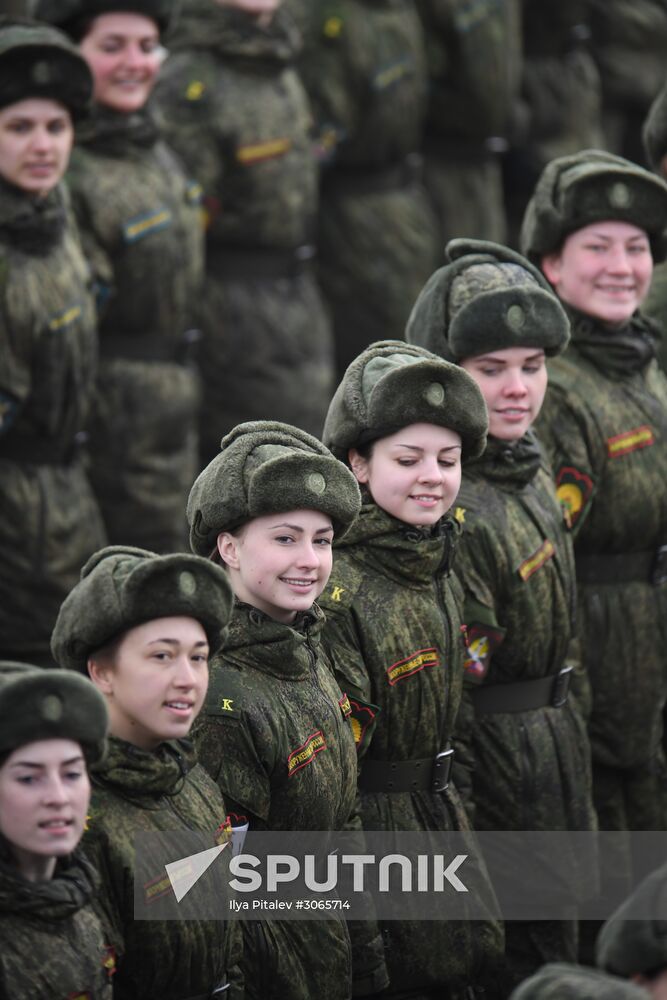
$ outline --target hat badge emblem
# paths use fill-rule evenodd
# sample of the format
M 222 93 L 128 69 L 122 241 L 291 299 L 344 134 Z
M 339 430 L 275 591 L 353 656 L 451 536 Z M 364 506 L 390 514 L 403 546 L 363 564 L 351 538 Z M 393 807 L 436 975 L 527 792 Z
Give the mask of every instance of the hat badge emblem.
M 608 192 L 608 200 L 611 206 L 615 208 L 625 208 L 629 206 L 632 200 L 632 194 L 627 184 L 620 182 L 616 182 L 609 187 Z
M 323 494 L 326 488 L 326 481 L 323 475 L 316 472 L 307 475 L 305 484 L 308 490 L 318 496 Z
M 526 319 L 525 312 L 522 306 L 516 303 L 509 306 L 506 313 L 506 320 L 508 327 L 517 333 L 525 324 Z
M 192 573 L 188 571 L 182 571 L 179 575 L 178 584 L 180 592 L 186 596 L 192 596 L 196 591 L 196 581 Z
M 51 693 L 45 696 L 41 704 L 41 716 L 45 721 L 56 722 L 62 718 L 63 714 L 63 704 L 61 698 L 56 694 Z
M 444 402 L 445 396 L 445 390 L 442 384 L 438 382 L 432 382 L 424 389 L 424 397 L 427 402 L 433 406 L 440 406 Z
M 47 61 L 37 61 L 32 68 L 31 74 L 32 82 L 36 84 L 43 85 L 51 82 L 51 70 Z

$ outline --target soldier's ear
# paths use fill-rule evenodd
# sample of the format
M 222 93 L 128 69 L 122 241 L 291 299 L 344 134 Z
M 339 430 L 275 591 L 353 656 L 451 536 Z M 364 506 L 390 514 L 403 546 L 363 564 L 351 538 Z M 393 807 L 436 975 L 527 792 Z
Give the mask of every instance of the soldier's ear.
M 217 550 L 224 566 L 234 569 L 238 569 L 240 564 L 239 553 L 239 537 L 229 532 L 223 532 L 218 535 L 217 542 Z
M 88 673 L 92 681 L 102 694 L 113 694 L 113 666 L 105 659 L 94 656 L 89 657 L 87 663 Z
M 348 453 L 348 460 L 350 467 L 358 482 L 363 484 L 368 482 L 368 460 L 359 453 L 355 448 L 351 448 Z

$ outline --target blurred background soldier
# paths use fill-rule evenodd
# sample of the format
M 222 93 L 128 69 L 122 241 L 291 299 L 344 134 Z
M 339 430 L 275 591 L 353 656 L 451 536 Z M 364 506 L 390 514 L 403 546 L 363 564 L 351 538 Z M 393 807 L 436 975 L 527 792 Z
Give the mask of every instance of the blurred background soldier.
M 201 430 L 203 465 L 219 451 L 221 437 L 239 422 L 270 416 L 319 434 L 332 388 L 333 362 L 330 326 L 312 268 L 314 226 L 317 210 L 317 168 L 310 149 L 308 100 L 293 67 L 301 39 L 291 16 L 279 8 L 280 0 L 185 0 L 167 42 L 170 49 L 154 97 L 167 137 L 202 186 L 207 218 L 207 275 L 199 313 L 204 336 L 201 365 L 204 391 Z
M 425 181 L 434 204 L 440 228 L 439 239 L 442 248 L 451 237 L 465 236 L 504 242 L 506 227 L 500 153 L 505 152 L 510 121 L 518 95 L 521 76 L 522 45 L 520 0 L 479 0 L 472 4 L 466 0 L 416 0 L 424 24 L 429 70 L 429 95 L 424 148 Z
M 333 314 L 337 369 L 341 377 L 350 362 L 370 341 L 402 336 L 411 305 L 440 257 L 435 216 L 421 179 L 421 146 L 427 94 L 427 70 L 421 24 L 413 0 L 343 0 L 333 6 L 328 0 L 289 0 L 307 25 L 305 50 L 300 65 L 313 108 L 319 154 L 322 164 L 322 196 L 319 221 L 320 280 Z
M 162 143 L 145 106 L 160 65 L 159 40 L 172 4 L 167 0 L 37 0 L 36 15 L 65 29 L 78 44 L 95 78 L 93 117 L 77 133 L 77 143 L 67 178 L 86 252 L 97 275 L 101 365 L 91 425 L 91 476 L 111 541 L 143 545 L 158 551 L 181 549 L 186 545 L 185 503 L 197 462 L 196 424 L 199 400 L 198 378 L 189 363 L 187 335 L 203 274 L 203 243 L 198 188 L 189 182 L 172 152 Z
M 667 181 L 667 86 L 662 89 L 653 102 L 643 125 L 642 135 L 646 160 L 657 174 Z M 667 371 L 667 263 L 661 260 L 654 268 L 650 287 L 644 306 L 644 312 L 659 326 L 661 333 L 661 340 L 656 350 L 658 362 L 663 371 Z
M 92 79 L 85 63 L 64 36 L 50 27 L 26 24 L 14 25 L 4 17 L 0 22 L 0 544 L 3 571 L 0 575 L 0 652 L 3 657 L 27 659 L 42 666 L 50 665 L 49 638 L 61 602 L 78 578 L 80 566 L 105 539 L 100 513 L 91 491 L 81 457 L 82 434 L 90 406 L 97 361 L 96 319 L 89 272 L 79 245 L 61 180 L 66 169 L 73 140 L 72 116 L 83 115 L 92 93 Z

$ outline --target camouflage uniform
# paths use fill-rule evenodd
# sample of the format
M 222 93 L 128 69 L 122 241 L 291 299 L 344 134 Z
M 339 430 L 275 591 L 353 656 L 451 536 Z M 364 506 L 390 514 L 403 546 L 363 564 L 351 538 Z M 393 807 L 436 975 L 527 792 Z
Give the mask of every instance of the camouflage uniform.
M 551 455 L 560 499 L 567 507 L 574 536 L 578 584 L 578 618 L 583 658 L 591 680 L 593 700 L 590 733 L 593 752 L 594 794 L 601 829 L 665 829 L 665 768 L 661 749 L 662 709 L 667 697 L 666 617 L 667 597 L 664 546 L 667 539 L 667 512 L 663 487 L 667 472 L 667 380 L 651 360 L 648 323 L 638 314 L 622 330 L 614 331 L 571 309 L 572 341 L 566 355 L 550 364 L 550 384 L 537 428 Z
M 4 567 L 0 579 L 0 625 L 2 656 L 49 665 L 49 638 L 62 600 L 77 580 L 81 564 L 105 541 L 104 530 L 81 457 L 80 444 L 92 394 L 97 362 L 94 303 L 90 287 L 90 276 L 60 187 L 38 202 L 0 181 L 0 444 L 0 550 Z
M 200 766 L 196 764 L 188 742 L 162 743 L 156 752 L 147 752 L 112 736 L 107 759 L 93 771 L 93 791 L 90 817 L 83 841 L 84 848 L 102 875 L 102 903 L 119 952 L 118 967 L 114 979 L 114 999 L 139 1000 L 154 996 L 166 1000 L 179 1000 L 197 995 L 207 995 L 228 976 L 232 987 L 223 996 L 237 999 L 243 995 L 232 949 L 237 945 L 237 926 L 226 927 L 221 921 L 185 920 L 134 920 L 135 836 L 142 833 L 181 830 L 211 832 L 211 844 L 227 815 L 219 790 Z
M 646 158 L 654 172 L 664 180 L 667 176 L 665 171 L 667 148 L 667 87 L 664 87 L 654 100 L 644 121 L 642 129 L 643 144 Z M 656 349 L 658 362 L 663 371 L 667 371 L 667 263 L 663 261 L 655 265 L 649 291 L 641 310 L 658 325 L 661 333 L 660 341 Z
M 504 163 L 506 204 L 512 245 L 518 244 L 518 232 L 525 207 L 543 166 L 554 157 L 576 152 L 580 149 L 602 147 L 603 139 L 600 125 L 601 103 L 601 86 L 598 69 L 586 45 L 590 32 L 588 0 L 564 0 L 556 4 L 546 4 L 539 0 L 523 0 L 523 21 L 524 53 L 521 99 L 515 118 L 515 137 Z
M 451 783 L 442 793 L 429 790 L 387 792 L 372 788 L 373 770 L 386 762 L 432 758 L 449 746 L 462 694 L 464 649 L 460 628 L 460 596 L 443 573 L 449 565 L 455 525 L 449 520 L 431 533 L 399 522 L 372 503 L 364 504 L 358 521 L 336 547 L 333 573 L 320 601 L 327 614 L 324 640 L 336 668 L 338 680 L 354 706 L 355 730 L 362 739 L 368 722 L 373 717 L 376 728 L 361 767 L 361 815 L 365 830 L 466 830 L 468 826 L 463 804 Z M 391 921 L 382 926 L 392 997 L 436 997 L 446 988 L 448 997 L 459 997 L 459 990 L 484 983 L 503 945 L 500 929 L 491 922 L 442 921 L 422 923 Z M 481 885 L 478 898 L 483 900 L 488 888 Z
M 115 963 L 114 953 L 104 940 L 99 919 L 92 908 L 92 901 L 100 882 L 92 867 L 78 851 L 59 862 L 52 880 L 36 883 L 26 880 L 6 858 L 0 856 L 0 935 L 4 945 L 0 953 L 0 995 L 13 1000 L 66 1000 L 73 997 L 87 997 L 91 1000 L 112 1000 L 111 978 Z
M 155 103 L 168 138 L 203 188 L 207 219 L 207 275 L 199 315 L 204 337 L 201 355 L 204 393 L 201 433 L 203 461 L 207 462 L 218 451 L 221 437 L 240 421 L 264 418 L 285 420 L 318 434 L 332 388 L 332 349 L 329 323 L 310 263 L 317 205 L 317 174 L 308 136 L 309 116 L 305 94 L 292 66 L 300 39 L 289 16 L 278 10 L 269 29 L 260 29 L 249 15 L 209 0 L 187 0 L 167 42 L 171 50 L 155 89 Z
M 92 120 L 80 128 L 67 177 L 86 252 L 96 273 L 99 300 L 101 360 L 91 424 L 91 476 L 111 542 L 140 545 L 162 553 L 186 547 L 185 501 L 197 466 L 198 379 L 187 356 L 186 330 L 193 325 L 193 312 L 203 273 L 203 245 L 198 186 L 188 183 L 177 160 L 161 141 L 145 111 L 128 116 L 99 107 Z
M 424 25 L 430 74 L 430 91 L 424 145 L 425 181 L 436 209 L 440 226 L 439 243 L 444 246 L 451 237 L 464 236 L 503 241 L 506 231 L 501 164 L 498 155 L 506 150 L 508 131 L 520 83 L 522 44 L 519 0 L 479 0 L 472 4 L 466 0 L 416 0 Z
M 457 552 L 456 570 L 464 588 L 468 646 L 466 677 L 477 713 L 472 735 L 474 823 L 479 830 L 595 830 L 596 824 L 591 794 L 591 761 L 585 718 L 571 694 L 566 704 L 568 676 L 558 673 L 568 667 L 581 668 L 567 658 L 573 636 L 576 597 L 574 558 L 551 476 L 532 433 L 514 444 L 491 438 L 482 459 L 466 465 L 456 513 L 463 523 L 463 536 Z M 506 923 L 507 988 L 511 988 L 547 961 L 577 961 L 575 921 L 549 921 Z M 563 869 L 572 873 L 571 898 L 585 899 L 595 888 L 584 863 L 576 855 L 563 861 Z M 521 699 L 531 695 L 541 680 L 541 691 L 534 703 L 520 709 Z M 582 678 L 579 693 L 584 696 L 588 686 Z
M 290 626 L 280 624 L 248 605 L 238 604 L 235 611 L 224 651 L 213 663 L 208 698 L 194 737 L 200 760 L 219 785 L 228 807 L 249 822 L 251 829 L 278 830 L 339 830 L 346 827 L 353 811 L 356 793 L 357 759 L 343 698 L 318 643 L 324 617 L 316 606 Z M 246 996 L 259 1000 L 308 1000 L 315 996 L 330 1000 L 344 1000 L 351 995 L 351 945 L 344 921 L 276 922 L 244 922 L 244 964 Z M 297 766 L 297 753 L 305 747 L 309 756 Z M 319 745 L 312 745 L 316 733 Z
M 402 0 L 297 0 L 302 9 L 308 6 L 306 44 L 300 66 L 312 104 L 322 166 L 322 192 L 319 221 L 319 276 L 333 315 L 338 370 L 341 375 L 363 347 L 377 339 L 401 337 L 410 308 L 422 285 L 438 262 L 437 224 L 421 179 L 421 146 L 427 95 L 427 69 L 420 21 L 413 3 Z

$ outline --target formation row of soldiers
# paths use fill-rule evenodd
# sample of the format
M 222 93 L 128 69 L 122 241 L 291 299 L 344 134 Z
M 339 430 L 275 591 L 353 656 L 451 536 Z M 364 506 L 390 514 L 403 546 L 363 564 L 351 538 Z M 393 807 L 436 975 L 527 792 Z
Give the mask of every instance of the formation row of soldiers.
M 278 369 L 254 347 L 268 344 L 284 365 L 285 383 L 265 412 L 275 417 L 298 391 L 299 348 L 290 356 L 282 337 L 296 308 L 315 337 L 321 298 L 289 205 L 313 205 L 316 184 L 305 136 L 305 99 L 291 60 L 289 19 L 247 14 L 247 3 L 186 2 L 156 88 L 156 109 L 203 191 L 191 184 L 144 108 L 158 69 L 159 30 L 168 26 L 163 3 L 39 2 L 37 14 L 68 32 L 23 22 L 0 27 L 0 157 L 3 258 L 1 492 L 3 658 L 0 713 L 6 722 L 0 759 L 1 919 L 17 945 L 0 959 L 3 989 L 11 996 L 109 995 L 124 997 L 277 996 L 503 997 L 545 961 L 578 958 L 576 920 L 498 923 L 488 882 L 477 887 L 489 919 L 472 921 L 269 924 L 134 922 L 134 835 L 141 830 L 200 830 L 219 840 L 234 823 L 254 829 L 525 830 L 666 829 L 662 712 L 667 693 L 664 646 L 667 385 L 654 360 L 659 330 L 640 313 L 667 227 L 667 186 L 658 176 L 612 154 L 591 150 L 552 160 L 541 171 L 520 232 L 523 256 L 499 243 L 463 239 L 448 243 L 445 266 L 418 281 L 407 325 L 393 341 L 364 324 L 373 345 L 350 359 L 331 402 L 321 380 L 314 395 L 325 419 L 322 439 L 279 419 L 226 426 L 203 407 L 215 454 L 195 479 L 199 381 L 188 355 L 196 336 L 183 337 L 192 294 L 200 295 L 204 386 L 213 407 L 250 366 L 260 384 Z M 341 300 L 367 308 L 380 288 L 386 305 L 405 274 L 388 268 L 378 200 L 392 194 L 396 220 L 413 211 L 417 191 L 405 149 L 380 162 L 370 189 L 355 157 L 331 156 L 345 180 L 327 182 L 321 227 L 355 234 L 320 273 L 351 266 L 349 281 L 373 273 L 368 288 L 341 283 Z M 313 75 L 349 88 L 355 76 L 334 67 L 341 42 L 374 52 L 365 21 L 352 32 L 345 10 L 326 11 Z M 393 52 L 371 76 L 369 100 L 415 75 Z M 274 235 L 262 248 L 246 245 L 234 194 Z M 619 975 L 659 979 L 667 962 L 657 949 L 648 964 L 600 963 Z M 665 147 L 660 104 L 646 127 L 656 169 Z M 304 169 L 290 197 L 277 197 L 280 168 L 290 162 Z M 191 554 L 154 555 L 181 547 L 178 522 L 186 494 Z M 201 195 L 208 218 L 206 279 L 198 286 L 204 246 L 197 223 Z M 323 137 L 323 152 L 346 148 L 354 111 L 347 127 Z M 594 891 L 572 857 L 572 898 Z M 82 856 L 76 851 L 88 806 L 87 763 L 95 785 Z M 79 135 L 66 190 L 60 184 L 72 139 L 71 114 Z M 245 197 L 250 175 L 267 185 L 265 201 Z M 357 137 L 366 150 L 383 146 L 367 122 Z M 99 310 L 99 360 L 89 274 L 93 270 Z M 391 21 L 410 5 L 376 5 Z M 256 106 L 242 102 L 251 82 L 263 96 Z M 105 707 L 109 718 L 109 752 L 102 758 Z M 224 316 L 225 344 L 210 334 Z M 90 465 L 78 432 L 88 427 Z M 239 61 L 218 56 L 232 42 Z

